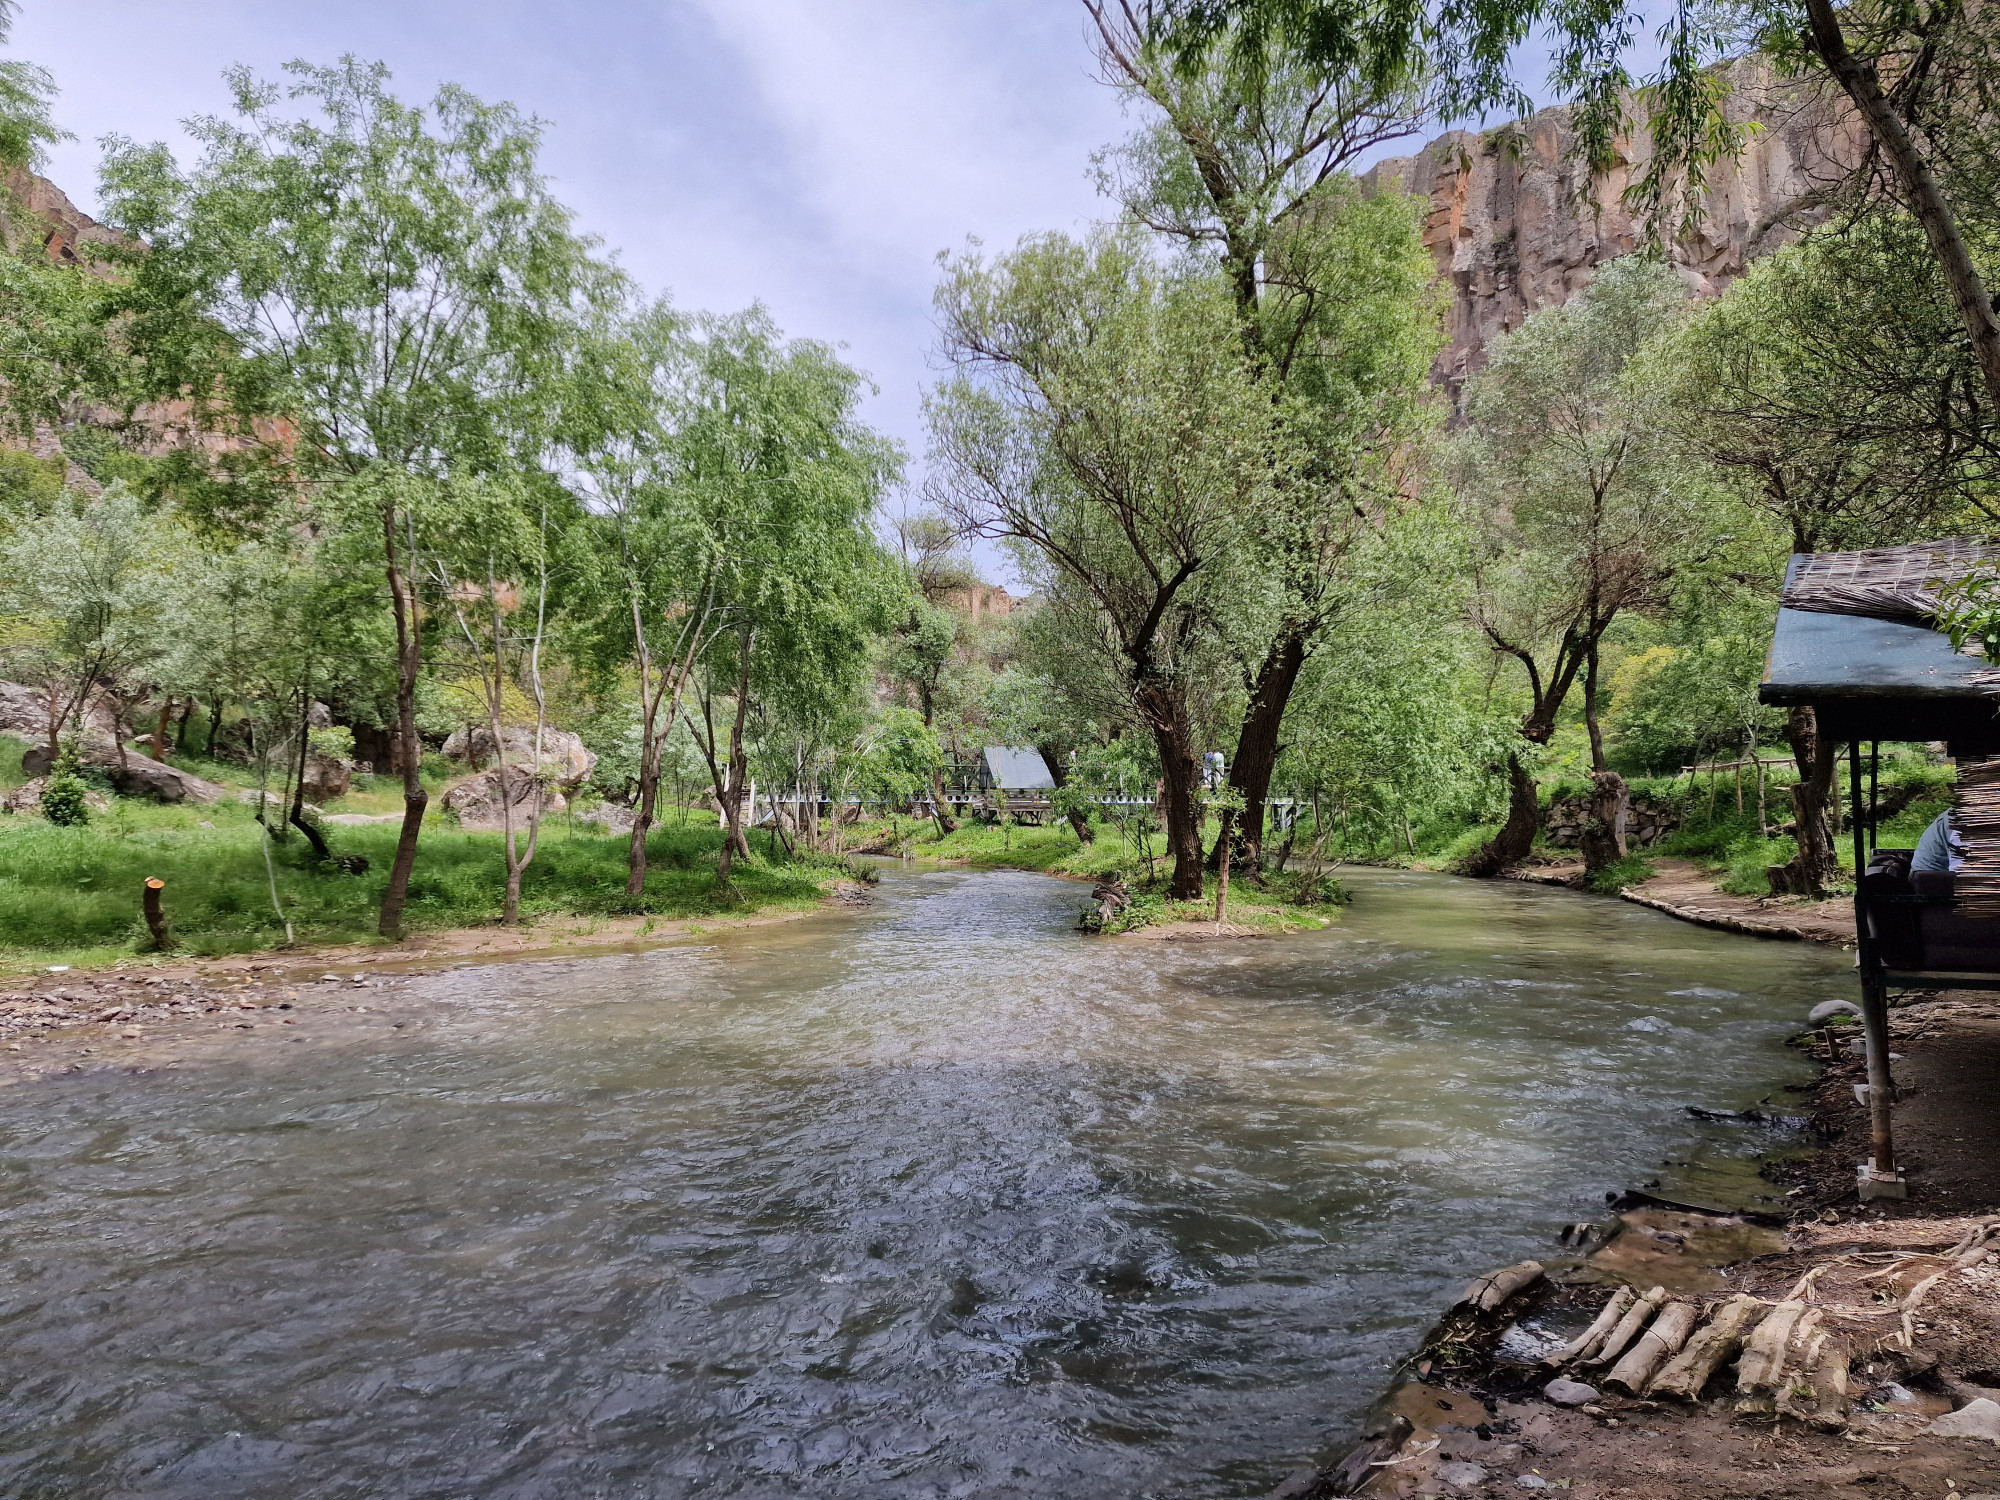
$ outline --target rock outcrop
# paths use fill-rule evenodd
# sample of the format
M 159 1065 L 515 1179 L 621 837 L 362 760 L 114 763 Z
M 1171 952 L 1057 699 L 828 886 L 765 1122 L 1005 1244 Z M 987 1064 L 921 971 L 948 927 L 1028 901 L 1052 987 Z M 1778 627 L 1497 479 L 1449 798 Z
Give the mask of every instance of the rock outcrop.
M 121 765 L 115 746 L 88 736 L 80 749 L 79 760 L 105 776 L 120 795 L 151 798 L 166 803 L 192 802 L 199 804 L 212 804 L 222 797 L 226 789 L 166 763 L 152 760 L 141 752 L 129 751 Z M 23 770 L 31 777 L 44 777 L 52 767 L 54 757 L 45 743 L 31 746 L 23 755 Z
M 598 757 L 585 747 L 580 737 L 573 732 L 545 727 L 542 737 L 540 768 L 544 780 L 567 791 L 581 785 L 595 769 Z M 494 734 L 489 727 L 483 725 L 455 730 L 445 741 L 441 753 L 448 759 L 464 762 L 477 770 L 496 761 Z M 530 726 L 502 726 L 508 768 L 526 767 L 535 761 L 535 733 Z
M 1563 302 L 1589 283 L 1598 267 L 1647 243 L 1647 226 L 1622 204 L 1622 195 L 1643 171 L 1651 150 L 1643 126 L 1636 129 L 1619 165 L 1594 181 L 1577 155 L 1572 113 L 1558 106 L 1490 131 L 1449 131 L 1413 155 L 1383 160 L 1363 176 L 1376 189 L 1392 185 L 1430 202 L 1422 234 L 1452 292 L 1448 344 L 1434 373 L 1458 406 L 1466 379 L 1482 367 L 1490 344 L 1539 308 Z M 1740 161 L 1712 169 L 1700 221 L 1667 248 L 1697 294 L 1713 296 L 1755 259 L 1792 238 L 1813 218 L 1816 195 L 1846 174 L 1840 163 L 1857 161 L 1862 137 L 1847 117 L 1798 84 L 1780 80 L 1766 62 L 1753 56 L 1728 66 L 1732 116 L 1757 126 Z
M 510 764 L 504 773 L 497 767 L 472 777 L 451 788 L 443 798 L 443 806 L 457 818 L 461 828 L 499 831 L 505 827 L 510 804 L 514 826 L 524 832 L 538 800 L 540 816 L 566 810 L 567 803 L 563 795 L 551 782 Z

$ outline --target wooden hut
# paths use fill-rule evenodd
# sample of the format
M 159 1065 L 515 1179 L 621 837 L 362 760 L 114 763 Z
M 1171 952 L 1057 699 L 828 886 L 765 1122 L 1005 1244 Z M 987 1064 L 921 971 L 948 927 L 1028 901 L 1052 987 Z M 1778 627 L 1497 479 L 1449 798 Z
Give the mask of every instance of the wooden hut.
M 1976 571 L 2000 570 L 2000 547 L 1966 538 L 1912 546 L 1792 557 L 1759 700 L 1772 706 L 1812 706 L 1823 738 L 1848 745 L 1850 818 L 1857 883 L 1855 912 L 1872 1141 L 1870 1161 L 1859 1166 L 1858 1185 L 1863 1199 L 1905 1196 L 1894 1150 L 1887 1003 L 1894 989 L 1937 986 L 2000 990 L 2000 691 L 2000 670 L 1982 656 L 1959 652 L 1935 625 L 1940 585 Z M 1943 741 L 1959 767 L 1953 811 L 1967 854 L 1957 875 L 1912 875 L 1907 851 L 1874 848 L 1877 748 L 1882 742 Z

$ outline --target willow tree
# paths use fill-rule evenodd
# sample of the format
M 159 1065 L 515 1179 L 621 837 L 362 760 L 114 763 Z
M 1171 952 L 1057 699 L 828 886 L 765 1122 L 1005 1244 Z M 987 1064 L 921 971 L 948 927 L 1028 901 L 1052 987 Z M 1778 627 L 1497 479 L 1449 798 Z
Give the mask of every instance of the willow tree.
M 1136 236 L 1099 232 L 1086 241 L 1043 235 L 990 262 L 971 254 L 949 258 L 936 300 L 945 354 L 956 368 L 930 401 L 936 501 L 970 533 L 1019 542 L 1029 572 L 1089 603 L 1077 626 L 1097 638 L 1159 752 L 1166 837 L 1174 859 L 1171 895 L 1197 900 L 1203 888 L 1199 822 L 1199 755 L 1191 702 L 1198 680 L 1215 670 L 1228 623 L 1261 584 L 1243 565 L 1253 517 L 1291 476 L 1271 386 L 1246 356 L 1227 284 L 1207 266 L 1164 270 Z
M 405 818 L 378 917 L 381 934 L 398 937 L 426 804 L 415 710 L 424 641 L 416 583 L 425 507 L 447 502 L 452 475 L 506 471 L 535 461 L 544 447 L 545 398 L 576 339 L 582 315 L 617 285 L 538 174 L 539 126 L 513 110 L 446 85 L 428 105 L 406 105 L 389 92 L 387 69 L 346 59 L 331 69 L 291 63 L 289 87 L 259 81 L 241 68 L 228 75 L 240 124 L 207 117 L 190 125 L 205 154 L 184 171 L 166 148 L 114 141 L 103 172 L 111 217 L 149 242 L 121 301 L 133 347 L 143 355 L 156 393 L 191 400 L 199 423 L 233 429 L 297 478 L 324 524 L 365 526 L 373 536 L 395 632 L 395 764 L 403 779 Z
M 711 598 L 717 626 L 697 661 L 702 719 L 683 714 L 709 766 L 725 829 L 717 879 L 727 886 L 735 859 L 750 854 L 744 823 L 749 764 L 746 730 L 753 702 L 762 697 L 840 700 L 851 695 L 865 669 L 872 640 L 886 628 L 897 592 L 887 556 L 874 537 L 871 523 L 882 496 L 900 472 L 901 451 L 858 420 L 863 377 L 814 340 L 787 340 L 760 308 L 737 315 L 702 319 L 696 325 L 690 377 L 675 415 L 676 482 L 703 532 L 712 562 Z M 715 707 L 726 697 L 728 718 L 719 721 Z
M 1098 157 L 1101 181 L 1134 222 L 1216 269 L 1227 286 L 1248 364 L 1272 386 L 1283 421 L 1273 440 L 1304 458 L 1295 478 L 1245 533 L 1270 586 L 1267 608 L 1244 620 L 1236 643 L 1245 700 L 1228 778 L 1243 802 L 1236 857 L 1253 876 L 1260 866 L 1264 813 L 1285 713 L 1301 671 L 1349 601 L 1356 549 L 1405 501 L 1399 463 L 1424 427 L 1431 407 L 1429 373 L 1442 339 L 1433 260 L 1419 238 L 1420 205 L 1397 192 L 1365 194 L 1348 170 L 1364 151 L 1419 128 L 1433 102 L 1421 68 L 1375 77 L 1343 60 L 1304 59 L 1274 44 L 1252 54 L 1217 45 L 1176 58 L 1135 0 L 1084 0 L 1095 26 L 1103 74 L 1150 117 L 1125 144 Z
M 675 729 L 692 675 L 721 625 L 716 585 L 720 558 L 689 488 L 682 483 L 676 424 L 695 372 L 690 326 L 664 302 L 626 311 L 594 330 L 566 378 L 559 438 L 571 476 L 599 528 L 597 609 L 590 614 L 596 663 L 614 674 L 629 668 L 636 691 L 638 746 L 632 828 L 628 837 L 626 897 L 640 902 L 648 870 L 647 841 L 657 818 L 663 747 Z
M 1605 266 L 1588 288 L 1566 304 L 1545 308 L 1496 344 L 1488 367 L 1473 384 L 1460 480 L 1475 541 L 1471 618 L 1498 658 L 1519 668 L 1528 696 L 1519 735 L 1533 747 L 1548 744 L 1571 690 L 1581 682 L 1594 773 L 1609 775 L 1599 714 L 1599 644 L 1621 614 L 1662 606 L 1678 562 L 1701 538 L 1697 519 L 1708 496 L 1673 460 L 1662 388 L 1653 363 L 1639 357 L 1671 335 L 1684 315 L 1686 294 L 1673 270 L 1645 256 L 1630 256 Z M 1467 861 L 1468 873 L 1491 874 L 1527 856 L 1540 818 L 1531 754 L 1515 748 L 1507 754 L 1510 811 L 1499 833 Z
M 1921 541 L 1963 524 L 1992 524 L 1991 487 L 2000 450 L 1978 410 L 1977 380 L 1927 260 L 1911 253 L 1909 228 L 1877 219 L 1813 236 L 1763 261 L 1700 312 L 1664 353 L 1670 387 L 1665 409 L 1683 450 L 1723 474 L 1730 493 L 1778 527 L 1795 554 Z M 1781 880 L 1796 891 L 1820 893 L 1839 871 L 1834 776 L 1838 746 L 1822 737 L 1812 707 L 1790 709 L 1785 731 L 1800 778 L 1793 791 L 1798 851 Z

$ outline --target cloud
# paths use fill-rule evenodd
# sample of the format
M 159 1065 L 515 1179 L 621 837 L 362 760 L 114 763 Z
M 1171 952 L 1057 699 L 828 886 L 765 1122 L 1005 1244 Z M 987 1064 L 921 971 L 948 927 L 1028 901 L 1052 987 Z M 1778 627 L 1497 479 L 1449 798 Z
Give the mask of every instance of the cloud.
M 1036 229 L 1067 229 L 1104 210 L 1086 178 L 1089 152 L 1127 129 L 1113 94 L 1096 82 L 1078 0 L 622 0 L 557 8 L 535 0 L 347 0 L 339 6 L 273 6 L 266 0 L 27 0 L 12 50 L 52 67 L 64 91 L 59 115 L 80 139 L 54 152 L 50 175 L 84 206 L 94 199 L 98 136 L 177 140 L 180 119 L 227 108 L 220 71 L 239 60 L 268 75 L 295 55 L 326 62 L 347 51 L 387 61 L 405 95 L 421 95 L 448 79 L 549 121 L 545 160 L 560 193 L 642 282 L 686 307 L 729 310 L 761 299 L 789 332 L 837 343 L 882 386 L 868 419 L 921 454 L 920 393 L 928 381 L 934 255 L 975 235 L 997 249 Z

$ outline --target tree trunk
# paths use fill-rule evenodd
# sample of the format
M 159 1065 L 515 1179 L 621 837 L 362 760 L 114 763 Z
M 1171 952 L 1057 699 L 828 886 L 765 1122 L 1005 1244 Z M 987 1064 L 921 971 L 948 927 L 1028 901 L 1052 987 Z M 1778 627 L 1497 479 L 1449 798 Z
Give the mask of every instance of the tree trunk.
M 637 898 L 642 894 L 647 871 L 646 841 L 653 825 L 657 799 L 659 770 L 657 721 L 660 695 L 650 687 L 650 669 L 644 656 L 641 661 L 642 740 L 638 790 L 628 850 L 627 898 Z
M 718 867 L 718 882 L 726 886 L 730 881 L 734 857 L 749 858 L 750 853 L 743 829 L 742 799 L 746 780 L 747 762 L 743 742 L 743 731 L 746 718 L 751 659 L 755 630 L 747 625 L 741 633 L 735 713 L 732 723 L 727 762 L 727 782 L 723 793 L 721 810 L 725 821 L 725 836 Z
M 1037 744 L 1036 749 L 1050 775 L 1054 788 L 1060 790 L 1067 785 L 1067 766 L 1062 757 L 1060 748 L 1051 744 Z M 1072 810 L 1066 816 L 1080 843 L 1087 844 L 1094 840 L 1094 831 L 1091 827 L 1087 813 L 1080 810 Z
M 1781 867 L 1785 889 L 1794 894 L 1821 896 L 1838 871 L 1837 847 L 1838 829 L 1833 784 L 1838 747 L 1819 734 L 1814 710 L 1808 706 L 1791 709 L 1786 732 L 1801 779 L 1793 789 L 1797 854 L 1789 864 Z
M 1539 825 L 1539 803 L 1535 779 L 1517 754 L 1510 752 L 1507 761 L 1510 795 L 1508 816 L 1496 836 L 1462 862 L 1461 873 L 1479 877 L 1490 877 L 1528 857 Z
M 1629 808 L 1629 790 L 1623 777 L 1614 771 L 1602 770 L 1593 773 L 1594 788 L 1590 814 L 1581 840 L 1587 873 L 1594 874 L 1627 856 L 1626 830 Z
M 170 694 L 164 701 L 159 711 L 150 744 L 150 758 L 157 762 L 164 761 L 166 733 L 174 704 L 174 699 Z
M 175 740 L 175 748 L 177 753 L 184 755 L 188 754 L 188 735 L 189 725 L 194 711 L 197 706 L 197 701 L 193 695 L 189 695 L 185 701 L 176 727 Z
M 1258 671 L 1239 734 L 1234 761 L 1229 772 L 1229 785 L 1241 795 L 1243 806 L 1236 820 L 1234 859 L 1254 883 L 1262 868 L 1262 843 L 1269 789 L 1281 747 L 1280 733 L 1287 706 L 1308 653 L 1307 637 L 1301 627 L 1290 623 L 1274 638 Z
M 1811 46 L 1860 113 L 1893 173 L 1907 207 L 1923 227 L 1964 324 L 1991 404 L 2000 407 L 2000 321 L 1949 203 L 1901 117 L 1881 89 L 1874 64 L 1857 59 L 1847 47 L 1833 0 L 1806 0 Z
M 1184 694 L 1170 685 L 1155 682 L 1142 685 L 1135 694 L 1140 712 L 1153 733 L 1162 768 L 1161 801 L 1167 844 L 1175 862 L 1168 893 L 1175 900 L 1200 900 L 1203 893 L 1203 853 L 1199 831 L 1199 766 Z
M 950 816 L 943 778 L 942 768 L 934 766 L 931 774 L 934 814 L 941 835 L 947 835 L 955 831 L 957 821 Z
M 428 797 L 420 781 L 421 756 L 414 708 L 420 667 L 420 643 L 398 553 L 396 536 L 397 512 L 393 505 L 384 508 L 385 564 L 397 637 L 397 704 L 396 749 L 403 781 L 404 817 L 379 915 L 378 932 L 385 938 L 401 939 L 403 929 L 403 914 Z

